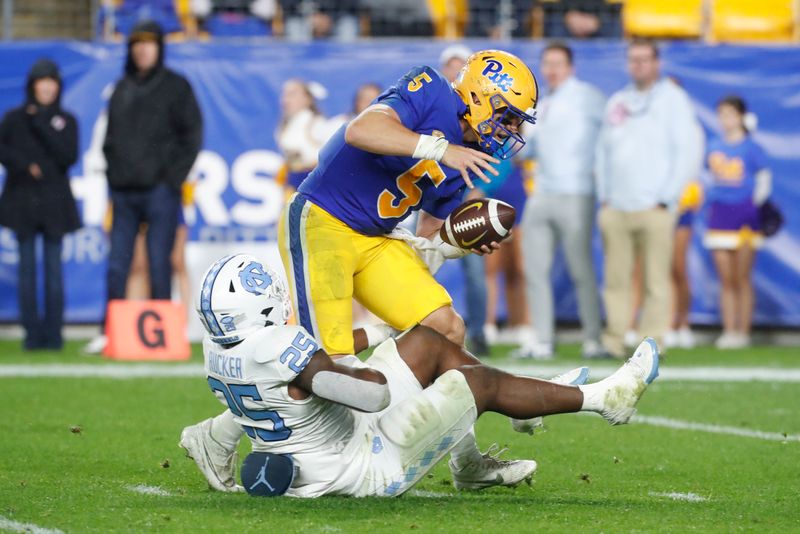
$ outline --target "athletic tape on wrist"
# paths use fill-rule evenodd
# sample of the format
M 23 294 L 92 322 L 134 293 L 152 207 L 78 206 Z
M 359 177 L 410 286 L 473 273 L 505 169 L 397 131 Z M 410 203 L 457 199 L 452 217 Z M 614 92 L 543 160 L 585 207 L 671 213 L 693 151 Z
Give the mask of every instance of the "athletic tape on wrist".
M 412 157 L 416 159 L 428 159 L 437 161 L 441 161 L 442 158 L 449 145 L 449 143 L 444 137 L 421 134 L 420 137 Z
M 366 325 L 362 327 L 365 333 L 369 347 L 373 347 L 381 343 L 390 337 L 395 333 L 394 329 L 388 325 L 384 324 L 377 325 Z

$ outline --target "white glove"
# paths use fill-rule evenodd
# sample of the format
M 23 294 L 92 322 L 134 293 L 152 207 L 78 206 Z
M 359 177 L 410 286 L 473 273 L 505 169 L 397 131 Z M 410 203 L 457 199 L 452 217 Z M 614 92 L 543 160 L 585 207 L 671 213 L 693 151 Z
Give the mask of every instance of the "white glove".
M 395 228 L 387 237 L 404 241 L 409 244 L 428 267 L 431 274 L 435 274 L 447 259 L 455 259 L 463 257 L 471 252 L 449 244 L 443 241 L 437 232 L 433 240 L 428 239 L 424 237 L 414 235 L 408 230 L 400 228 Z
M 771 173 L 767 168 L 758 172 L 755 177 L 755 188 L 754 186 L 752 201 L 757 206 L 761 206 L 770 197 L 772 186 L 772 178 Z
M 373 347 L 378 345 L 391 337 L 397 336 L 400 332 L 386 323 L 382 324 L 366 325 L 362 327 L 367 338 L 368 347 Z

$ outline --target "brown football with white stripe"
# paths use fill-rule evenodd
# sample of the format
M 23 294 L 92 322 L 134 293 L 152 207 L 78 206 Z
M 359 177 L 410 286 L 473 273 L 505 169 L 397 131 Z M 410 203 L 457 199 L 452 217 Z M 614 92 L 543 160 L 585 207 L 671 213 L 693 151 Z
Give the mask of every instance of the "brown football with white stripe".
M 494 199 L 483 198 L 468 201 L 462 204 L 452 211 L 445 221 L 440 230 L 440 236 L 442 240 L 452 245 L 465 249 L 479 249 L 483 245 L 489 245 L 493 241 L 499 243 L 508 237 L 515 220 L 515 209 L 507 203 Z

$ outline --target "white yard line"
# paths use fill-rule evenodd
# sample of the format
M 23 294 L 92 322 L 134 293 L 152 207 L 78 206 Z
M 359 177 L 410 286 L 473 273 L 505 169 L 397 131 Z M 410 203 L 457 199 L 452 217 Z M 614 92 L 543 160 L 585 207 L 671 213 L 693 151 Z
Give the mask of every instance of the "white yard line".
M 64 377 L 87 378 L 115 378 L 119 379 L 142 378 L 200 377 L 205 375 L 202 364 L 133 364 L 109 363 L 107 364 L 22 364 L 0 365 L 0 377 Z
M 667 498 L 673 500 L 691 502 L 704 502 L 708 500 L 708 498 L 698 495 L 694 493 L 666 492 L 652 492 L 648 492 L 650 496 Z
M 800 442 L 800 435 L 794 435 L 777 432 L 770 432 L 738 427 L 725 426 L 687 421 L 657 416 L 651 416 L 636 414 L 631 422 L 635 423 L 675 429 L 688 430 L 710 433 L 728 435 L 758 439 L 769 441 L 786 442 Z
M 786 382 L 800 382 L 800 368 L 746 367 L 714 366 L 700 367 L 688 367 L 666 366 L 662 364 L 659 370 L 658 381 L 744 382 L 755 381 Z M 564 364 L 553 364 L 519 363 L 500 365 L 503 370 L 518 374 L 546 377 L 554 376 L 566 370 Z M 590 370 L 590 381 L 608 377 L 620 367 L 606 364 L 595 365 L 590 360 L 584 363 Z
M 49 529 L 30 523 L 23 523 L 12 520 L 2 516 L 0 516 L 0 530 L 5 530 L 13 532 L 21 532 L 35 534 L 63 534 L 63 531 L 56 529 Z
M 452 496 L 452 494 L 440 492 L 436 492 L 424 490 L 412 489 L 405 494 L 412 497 L 435 498 L 448 498 Z
M 172 496 L 172 493 L 161 488 L 156 486 L 150 486 L 142 484 L 137 485 L 130 485 L 126 486 L 126 489 L 138 493 L 146 495 L 152 495 L 165 497 L 168 496 Z
M 203 365 L 195 363 L 169 364 L 165 363 L 106 363 L 102 364 L 14 364 L 0 365 L 0 377 L 36 377 L 117 378 L 115 379 L 174 377 L 200 377 L 205 375 Z M 740 382 L 761 381 L 800 383 L 800 368 L 742 367 L 661 367 L 658 381 Z M 563 364 L 515 363 L 498 365 L 501 369 L 518 374 L 543 377 L 549 377 L 564 372 L 567 366 Z M 606 364 L 598 365 L 586 362 L 590 368 L 592 381 L 608 376 L 619 367 Z

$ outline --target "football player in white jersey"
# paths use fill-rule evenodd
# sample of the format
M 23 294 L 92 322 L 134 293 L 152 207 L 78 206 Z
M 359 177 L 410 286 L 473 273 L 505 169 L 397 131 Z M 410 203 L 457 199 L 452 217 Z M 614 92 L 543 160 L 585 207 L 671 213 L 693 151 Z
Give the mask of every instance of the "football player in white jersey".
M 399 496 L 415 484 L 466 434 L 482 412 L 493 411 L 518 419 L 581 411 L 597 412 L 614 425 L 627 423 L 645 389 L 658 376 L 658 353 L 655 343 L 648 338 L 615 374 L 594 384 L 574 386 L 517 376 L 486 366 L 462 348 L 430 329 L 419 325 L 395 339 L 380 330 L 354 331 L 357 351 L 378 343 L 371 357 L 364 364 L 354 357 L 333 361 L 301 326 L 285 325 L 289 312 L 288 290 L 276 274 L 256 258 L 242 254 L 222 258 L 209 269 L 204 279 L 198 311 L 208 332 L 203 342 L 208 385 L 228 409 L 221 415 L 184 429 L 180 444 L 195 461 L 213 488 L 224 491 L 242 491 L 235 480 L 236 448 L 243 432 L 250 437 L 253 451 L 286 455 L 294 461 L 295 475 L 286 494 L 299 497 L 315 497 L 328 494 L 359 496 Z

